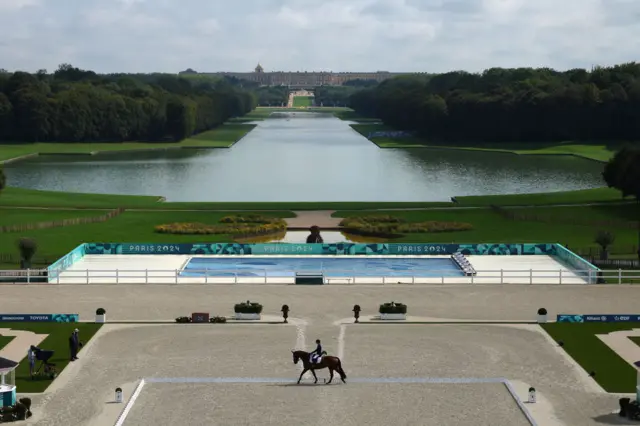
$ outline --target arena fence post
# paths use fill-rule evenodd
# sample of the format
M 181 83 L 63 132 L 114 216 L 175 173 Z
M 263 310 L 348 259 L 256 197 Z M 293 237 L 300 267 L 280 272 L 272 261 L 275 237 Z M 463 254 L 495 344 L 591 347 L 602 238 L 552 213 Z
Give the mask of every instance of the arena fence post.
M 175 278 L 175 282 L 177 285 L 178 281 L 178 270 L 176 269 L 174 270 Z
M 559 272 L 559 283 L 561 286 L 562 282 L 563 273 L 562 275 L 563 272 L 562 269 L 560 269 Z
M 529 270 L 530 274 L 530 280 L 529 284 L 533 284 L 533 270 L 531 269 Z
M 116 271 L 116 284 L 120 283 L 119 282 L 119 269 L 116 268 L 115 273 Z
M 89 284 L 90 282 L 89 276 L 90 274 L 89 269 L 86 269 L 86 284 Z
M 149 283 L 148 282 L 148 269 L 145 269 L 145 284 Z
M 618 270 L 618 284 L 621 284 L 622 282 L 622 270 L 620 267 Z
M 502 268 L 500 271 L 500 284 L 504 284 L 504 271 Z

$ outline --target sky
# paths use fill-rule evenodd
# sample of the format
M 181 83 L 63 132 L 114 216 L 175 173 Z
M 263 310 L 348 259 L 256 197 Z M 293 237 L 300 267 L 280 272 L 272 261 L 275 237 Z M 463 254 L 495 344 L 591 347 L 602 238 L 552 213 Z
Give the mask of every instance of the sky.
M 549 67 L 557 69 L 584 68 L 635 61 L 640 53 L 640 0 L 0 0 L 0 68 L 34 72 L 39 69 L 54 71 L 61 62 L 102 73 L 117 72 L 177 72 L 190 68 L 200 72 L 232 71 L 249 73 L 259 63 L 268 71 L 338 71 L 445 72 L 455 70 L 480 71 L 493 67 Z

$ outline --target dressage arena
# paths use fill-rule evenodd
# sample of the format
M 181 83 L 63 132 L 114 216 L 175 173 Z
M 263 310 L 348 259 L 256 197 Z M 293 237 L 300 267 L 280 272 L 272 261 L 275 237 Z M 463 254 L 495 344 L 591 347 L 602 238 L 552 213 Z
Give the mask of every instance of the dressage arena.
M 44 396 L 41 404 L 36 397 L 36 424 L 59 426 L 70 424 L 104 426 L 293 424 L 298 425 L 401 425 L 546 426 L 597 425 L 594 419 L 599 414 L 613 411 L 618 403 L 615 396 L 605 394 L 561 353 L 535 325 L 419 324 L 352 324 L 350 319 L 329 322 L 318 310 L 305 320 L 292 318 L 290 324 L 201 324 L 106 324 L 80 355 L 80 360 L 69 367 L 54 383 L 50 396 Z M 294 383 L 301 370 L 292 362 L 291 349 L 312 349 L 315 338 L 322 338 L 325 350 L 342 358 L 348 382 L 323 385 L 327 370 L 318 370 L 319 384 L 313 386 L 311 377 L 305 377 L 301 386 Z M 122 387 L 129 404 L 112 404 L 116 386 Z M 524 404 L 530 384 L 538 388 L 538 403 Z
M 296 273 L 320 273 L 325 284 L 396 284 L 400 283 L 423 284 L 443 283 L 460 284 L 468 283 L 489 284 L 503 283 L 512 284 L 586 284 L 590 278 L 585 271 L 577 271 L 560 262 L 556 257 L 545 255 L 525 255 L 503 256 L 470 255 L 465 257 L 477 273 L 469 275 L 448 256 L 375 256 L 322 255 L 318 256 L 244 255 L 133 255 L 123 254 L 119 255 L 86 255 L 69 267 L 50 278 L 51 282 L 62 284 L 105 284 L 122 283 L 185 284 L 203 283 L 218 284 L 249 283 L 253 284 L 266 283 L 293 284 L 296 279 Z

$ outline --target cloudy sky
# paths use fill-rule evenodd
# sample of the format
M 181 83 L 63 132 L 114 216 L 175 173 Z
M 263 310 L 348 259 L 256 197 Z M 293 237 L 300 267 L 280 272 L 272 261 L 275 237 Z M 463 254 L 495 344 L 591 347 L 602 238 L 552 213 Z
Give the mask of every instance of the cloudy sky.
M 628 62 L 640 59 L 640 0 L 0 0 L 0 69 L 33 71 L 43 68 L 53 71 L 60 62 L 99 72 L 177 72 L 190 67 L 198 71 L 251 71 L 259 61 L 267 71 L 282 70 L 373 71 L 377 70 L 441 72 L 460 69 L 478 71 L 491 67 L 546 66 L 561 69 Z

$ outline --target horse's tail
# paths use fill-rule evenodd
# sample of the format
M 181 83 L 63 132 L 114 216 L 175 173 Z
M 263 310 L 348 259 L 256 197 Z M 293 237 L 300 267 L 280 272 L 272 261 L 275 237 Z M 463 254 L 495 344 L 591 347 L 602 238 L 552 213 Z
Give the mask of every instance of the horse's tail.
M 340 375 L 342 380 L 344 380 L 348 377 L 347 376 L 343 369 L 341 363 L 341 361 L 338 357 L 338 368 L 336 369 Z

